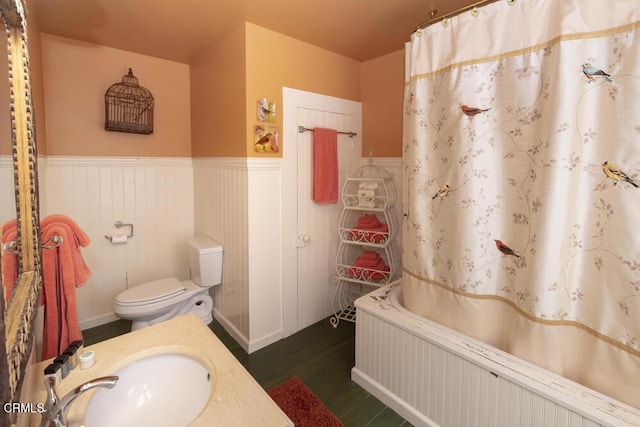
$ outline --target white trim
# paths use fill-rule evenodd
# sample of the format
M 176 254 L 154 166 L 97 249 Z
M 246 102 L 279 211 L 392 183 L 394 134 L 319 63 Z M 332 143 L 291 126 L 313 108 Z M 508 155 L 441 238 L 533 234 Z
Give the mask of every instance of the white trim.
M 106 314 L 79 321 L 79 325 L 81 330 L 85 330 L 115 321 L 116 321 L 121 319 L 113 313 Z
M 193 166 L 202 166 L 215 167 L 221 169 L 254 170 L 261 169 L 281 169 L 283 162 L 281 158 L 248 158 L 226 157 L 204 157 L 200 158 L 193 158 Z
M 103 157 L 81 156 L 45 156 L 47 167 L 66 166 L 140 166 L 148 165 L 156 167 L 161 166 L 169 167 L 174 166 L 184 167 L 193 165 L 193 161 L 191 157 Z
M 272 332 L 259 339 L 250 341 L 224 315 L 218 309 L 214 308 L 213 311 L 213 316 L 216 320 L 224 329 L 242 348 L 248 355 L 282 339 L 282 329 Z
M 351 379 L 360 386 L 397 413 L 413 425 L 419 427 L 440 427 L 435 422 L 402 400 L 389 390 L 354 366 L 351 371 Z
M 229 319 L 228 319 L 218 310 L 214 308 L 213 313 L 214 317 L 223 327 L 236 342 L 248 353 L 250 348 L 249 341 L 233 324 Z
M 280 330 L 275 331 L 256 340 L 251 340 L 248 345 L 247 353 L 252 353 L 280 340 L 283 336 L 283 332 L 281 328 Z

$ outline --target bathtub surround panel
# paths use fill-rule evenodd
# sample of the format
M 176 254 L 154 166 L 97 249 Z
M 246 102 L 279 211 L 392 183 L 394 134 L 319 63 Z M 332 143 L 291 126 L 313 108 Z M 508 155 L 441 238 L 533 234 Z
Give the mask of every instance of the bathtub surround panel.
M 144 282 L 174 276 L 183 281 L 189 277 L 187 255 L 185 241 L 193 235 L 193 168 L 191 158 L 122 158 L 100 157 L 48 157 L 42 176 L 47 188 L 40 195 L 44 207 L 43 215 L 58 213 L 72 217 L 90 237 L 92 243 L 81 252 L 92 273 L 85 286 L 77 289 L 78 312 L 81 328 L 84 329 L 114 320 L 113 304 L 117 295 L 128 288 Z M 134 225 L 134 236 L 124 244 L 113 245 L 105 236 L 120 231 L 113 226 L 118 219 Z
M 195 234 L 204 234 L 221 243 L 225 249 L 223 265 L 223 284 L 214 289 L 214 316 L 248 353 L 252 352 L 282 338 L 282 306 L 281 179 L 281 159 L 218 158 L 194 158 Z
M 594 427 L 598 426 L 627 427 L 640 425 L 640 411 L 490 346 L 409 312 L 398 304 L 398 287 L 387 286 L 357 300 L 356 345 L 355 366 L 352 371 L 352 379 L 416 426 L 497 427 L 527 426 L 532 427 Z

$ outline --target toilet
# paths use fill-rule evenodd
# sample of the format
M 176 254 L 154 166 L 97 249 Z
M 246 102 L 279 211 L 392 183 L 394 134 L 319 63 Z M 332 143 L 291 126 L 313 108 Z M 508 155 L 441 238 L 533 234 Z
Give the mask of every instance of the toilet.
M 174 277 L 157 280 L 137 285 L 119 294 L 116 298 L 114 309 L 115 314 L 120 318 L 132 321 L 132 331 L 146 327 L 191 312 L 197 313 L 206 325 L 213 321 L 212 313 L 213 301 L 209 293 L 209 288 L 219 285 L 222 279 L 222 268 L 223 246 L 207 237 L 197 237 L 187 240 L 188 249 L 189 267 L 191 276 L 190 280 L 181 281 Z

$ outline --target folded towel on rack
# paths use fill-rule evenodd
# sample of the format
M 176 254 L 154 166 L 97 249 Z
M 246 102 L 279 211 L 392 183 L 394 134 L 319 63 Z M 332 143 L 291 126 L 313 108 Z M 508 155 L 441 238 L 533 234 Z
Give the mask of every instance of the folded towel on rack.
M 88 237 L 72 219 L 64 216 L 53 215 L 44 219 L 41 223 L 41 242 L 51 241 L 54 236 L 59 236 L 63 239 L 60 245 L 47 249 L 43 249 L 43 288 L 40 301 L 45 307 L 45 316 L 43 339 L 42 360 L 55 356 L 65 349 L 71 341 L 82 340 L 82 334 L 79 326 L 76 299 L 75 288 L 83 286 L 91 274 L 80 253 L 80 247 L 88 245 L 90 241 Z
M 314 128 L 313 135 L 313 185 L 312 198 L 315 203 L 337 203 L 338 199 L 338 165 L 337 142 L 337 131 L 332 129 L 318 128 Z
M 376 227 L 380 225 L 381 223 L 375 214 L 367 214 L 367 215 L 363 215 L 358 218 L 358 223 L 357 221 L 356 228 Z
M 73 233 L 74 240 L 75 240 L 78 246 L 87 247 L 90 243 L 90 239 L 87 234 L 83 231 L 73 219 L 65 215 L 59 214 L 51 214 L 41 220 L 40 225 L 41 229 L 45 228 L 52 223 L 57 222 L 68 225 Z
M 359 257 L 349 269 L 349 276 L 355 279 L 370 281 L 382 282 L 388 278 L 390 271 L 390 267 L 386 265 L 386 264 L 382 258 L 376 261 L 375 265 L 368 265 L 371 261 L 362 261 Z
M 12 292 L 14 285 L 18 278 L 18 258 L 16 254 L 2 250 L 1 259 L 2 264 L 1 268 L 2 272 L 2 283 L 4 287 L 4 295 L 5 301 L 8 300 Z M 2 225 L 0 241 L 0 245 L 3 249 L 6 243 L 17 241 L 17 219 L 13 219 Z
M 67 225 L 68 229 L 68 234 L 67 239 L 72 239 L 73 243 L 73 249 L 72 254 L 73 260 L 74 276 L 78 284 L 77 287 L 81 286 L 87 281 L 91 274 L 80 252 L 80 247 L 87 247 L 91 242 L 89 237 L 73 219 L 67 216 L 59 214 L 47 215 L 40 223 L 41 230 L 41 243 L 45 242 L 51 237 L 45 237 L 45 232 L 51 224 Z M 61 236 L 64 240 L 66 236 Z M 68 243 L 72 243 L 70 240 Z

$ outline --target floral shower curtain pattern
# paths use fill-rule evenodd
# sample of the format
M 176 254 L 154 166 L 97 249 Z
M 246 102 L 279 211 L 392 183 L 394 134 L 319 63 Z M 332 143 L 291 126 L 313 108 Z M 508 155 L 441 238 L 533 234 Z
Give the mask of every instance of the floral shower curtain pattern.
M 406 48 L 403 154 L 403 194 L 406 217 L 403 230 L 404 301 L 410 309 L 640 408 L 640 393 L 630 380 L 640 372 L 640 103 L 640 1 L 595 2 L 588 0 L 501 0 L 479 9 L 479 15 L 463 14 L 414 33 Z

